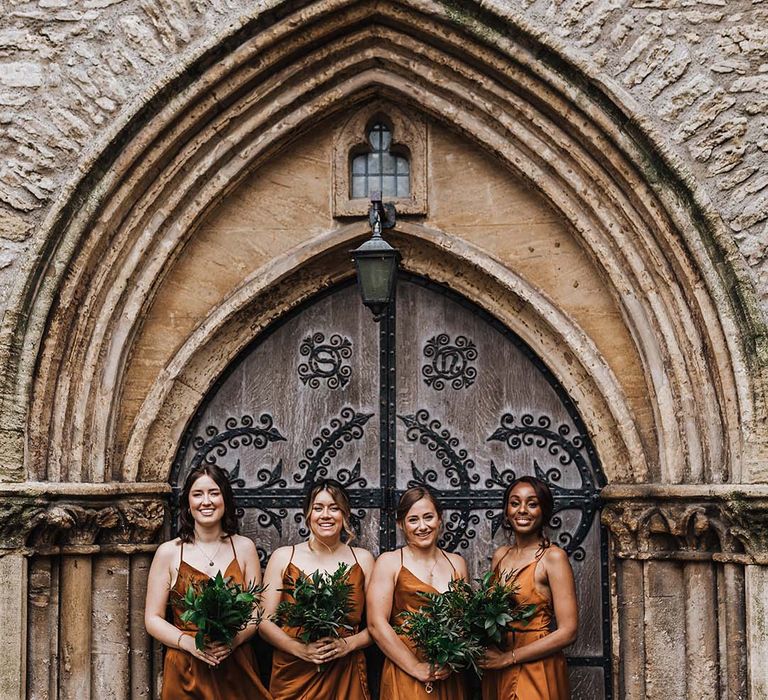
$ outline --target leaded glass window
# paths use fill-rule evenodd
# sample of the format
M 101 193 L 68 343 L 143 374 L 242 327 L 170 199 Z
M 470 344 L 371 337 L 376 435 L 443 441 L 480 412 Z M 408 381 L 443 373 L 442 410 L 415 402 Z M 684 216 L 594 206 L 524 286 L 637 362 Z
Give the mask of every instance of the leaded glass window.
M 351 163 L 351 198 L 368 198 L 371 192 L 380 191 L 383 197 L 408 197 L 410 193 L 410 165 L 407 157 L 391 152 L 392 132 L 384 123 L 377 122 L 370 129 L 367 136 L 370 147 L 368 152 L 353 156 Z

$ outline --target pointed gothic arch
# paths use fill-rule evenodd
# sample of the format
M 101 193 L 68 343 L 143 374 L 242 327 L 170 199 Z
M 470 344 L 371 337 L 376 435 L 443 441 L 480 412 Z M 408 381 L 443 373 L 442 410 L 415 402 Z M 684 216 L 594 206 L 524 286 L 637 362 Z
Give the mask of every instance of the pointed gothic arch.
M 18 481 L 105 483 L 165 482 L 180 431 L 216 375 L 257 330 L 314 291 L 348 274 L 345 251 L 365 232 L 364 225 L 344 222 L 310 231 L 306 239 L 268 255 L 227 298 L 189 326 L 180 348 L 162 362 L 126 417 L 127 379 L 146 315 L 163 280 L 206 215 L 253 173 L 324 119 L 338 118 L 377 98 L 420 113 L 469 140 L 541 195 L 565 222 L 598 269 L 635 343 L 653 410 L 654 441 L 644 443 L 617 375 L 584 327 L 504 264 L 449 231 L 438 231 L 418 221 L 403 221 L 396 234 L 410 270 L 452 285 L 509 324 L 535 348 L 552 352 L 559 381 L 583 402 L 585 416 L 612 481 L 628 483 L 721 484 L 747 482 L 765 456 L 766 439 L 756 420 L 763 412 L 765 372 L 759 352 L 765 333 L 733 246 L 698 193 L 692 190 L 622 95 L 613 94 L 539 38 L 477 2 L 450 5 L 430 0 L 277 2 L 269 12 L 255 15 L 151 91 L 125 123 L 117 125 L 47 221 L 2 326 L 3 436 Z

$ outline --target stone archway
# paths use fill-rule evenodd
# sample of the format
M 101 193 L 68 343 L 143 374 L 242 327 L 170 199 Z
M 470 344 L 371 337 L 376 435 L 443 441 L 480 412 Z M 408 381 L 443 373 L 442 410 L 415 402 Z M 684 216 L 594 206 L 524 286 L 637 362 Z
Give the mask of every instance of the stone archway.
M 296 227 L 281 240 L 265 234 L 223 293 L 188 304 L 167 332 L 167 353 L 143 341 L 162 330 L 157 311 L 190 250 L 205 244 L 202 226 L 250 178 L 266 170 L 325 120 L 338 120 L 375 97 L 420 113 L 439 127 L 439 138 L 463 140 L 547 204 L 573 248 L 580 250 L 596 290 L 610 303 L 610 333 L 554 285 L 537 276 L 544 264 L 523 260 L 486 229 L 473 236 L 456 212 L 403 222 L 396 235 L 410 270 L 453 286 L 507 322 L 543 354 L 552 353 L 558 378 L 578 399 L 612 482 L 657 486 L 609 488 L 605 496 L 618 501 L 609 519 L 620 544 L 617 645 L 621 653 L 624 697 L 644 696 L 643 660 L 659 664 L 659 679 L 666 668 L 621 602 L 647 593 L 629 586 L 652 577 L 656 558 L 722 560 L 733 568 L 722 574 L 711 564 L 706 585 L 728 586 L 734 607 L 722 612 L 732 639 L 743 633 L 743 565 L 757 587 L 765 585 L 758 566 L 764 545 L 754 533 L 726 541 L 680 533 L 732 530 L 733 514 L 759 507 L 760 488 L 728 485 L 760 480 L 765 441 L 755 423 L 762 413 L 763 374 L 747 350 L 761 330 L 736 309 L 749 307 L 731 281 L 740 274 L 711 218 L 621 106 L 537 39 L 480 11 L 470 18 L 431 2 L 337 2 L 287 5 L 250 23 L 166 88 L 173 100 L 152 100 L 111 145 L 52 219 L 4 327 L 4 400 L 2 406 L 8 472 L 19 485 L 3 487 L 19 517 L 10 527 L 18 547 L 27 545 L 40 556 L 63 557 L 63 567 L 93 581 L 91 557 L 149 549 L 160 519 L 139 521 L 116 501 L 133 492 L 157 504 L 164 490 L 175 445 L 197 402 L 231 356 L 273 318 L 348 272 L 345 253 L 365 227 L 332 219 L 320 196 L 295 209 Z M 91 688 L 91 659 L 81 653 L 58 681 L 62 697 Z M 697 518 L 636 509 L 661 497 L 699 509 Z M 23 553 L 2 560 L 21 595 L 28 588 Z M 57 649 L 90 629 L 85 613 L 65 624 Z M 713 674 L 701 673 L 691 656 L 691 686 L 675 692 L 702 695 Z M 37 559 L 29 579 L 32 596 L 46 595 L 46 567 Z M 724 665 L 727 693 L 741 683 L 746 671 L 734 659 Z M 648 531 L 669 535 L 662 547 L 632 537 Z M 624 366 L 612 344 L 621 340 L 633 367 Z M 30 617 L 30 640 L 48 624 Z M 63 573 L 63 594 L 82 589 Z M 79 610 L 92 604 L 91 597 L 66 601 Z M 135 583 L 123 583 L 140 598 L 141 579 L 137 569 Z M 118 655 L 129 677 L 135 667 Z M 137 646 L 147 650 L 137 622 Z M 18 664 L 6 672 L 23 676 Z M 16 639 L 21 660 L 25 641 Z

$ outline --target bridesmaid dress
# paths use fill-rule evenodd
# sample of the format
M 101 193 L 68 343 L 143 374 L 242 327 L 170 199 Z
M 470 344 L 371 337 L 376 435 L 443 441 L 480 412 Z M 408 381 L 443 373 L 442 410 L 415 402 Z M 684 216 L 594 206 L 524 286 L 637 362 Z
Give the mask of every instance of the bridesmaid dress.
M 215 668 L 180 649 L 168 649 L 165 657 L 161 700 L 271 700 L 271 696 L 259 679 L 254 654 L 249 642 L 239 646 Z M 195 626 L 180 620 L 183 608 L 175 602 L 185 594 L 189 584 L 196 581 L 205 581 L 211 577 L 184 561 L 182 541 L 179 569 L 177 579 L 171 591 L 171 597 L 174 626 L 193 635 L 198 631 Z M 234 557 L 223 574 L 225 578 L 230 576 L 234 582 L 243 585 L 243 574 L 238 562 L 234 546 L 230 537 Z
M 274 700 L 343 700 L 370 700 L 364 652 L 358 649 L 337 660 L 326 663 L 323 671 L 318 672 L 316 665 L 275 648 L 273 656 L 270 689 Z M 348 574 L 348 580 L 351 585 L 351 610 L 346 621 L 354 629 L 341 636 L 350 636 L 357 633 L 362 619 L 365 600 L 365 575 L 355 556 L 355 562 Z M 292 548 L 291 557 L 284 573 L 283 585 L 288 586 L 288 577 L 295 580 L 302 572 L 292 561 L 295 548 Z M 298 636 L 299 628 L 284 627 L 284 631 L 291 637 Z M 290 595 L 283 591 L 282 600 L 290 600 Z
M 497 670 L 485 670 L 482 680 L 482 700 L 570 700 L 570 693 L 566 661 L 561 651 L 547 657 Z M 518 601 L 523 605 L 533 604 L 537 606 L 536 613 L 529 620 L 527 625 L 515 624 L 512 631 L 507 634 L 503 650 L 519 649 L 549 634 L 553 613 L 550 601 L 538 592 L 535 585 L 535 569 L 545 550 L 541 550 L 534 560 L 517 571 Z M 512 550 L 508 550 L 496 566 L 495 573 L 499 571 L 504 558 Z
M 427 692 L 425 684 L 407 673 L 387 658 L 382 669 L 380 700 L 464 700 L 468 697 L 462 674 L 453 673 L 445 680 L 432 682 L 433 689 L 431 693 Z M 417 611 L 424 603 L 421 592 L 437 592 L 435 588 L 422 581 L 403 565 L 403 553 L 400 549 L 401 567 L 397 578 L 394 592 L 390 623 L 393 627 L 400 623 L 399 616 L 406 611 Z M 400 639 L 420 661 L 424 660 L 410 639 L 401 635 Z M 440 550 L 449 562 L 455 574 L 455 568 L 445 553 Z

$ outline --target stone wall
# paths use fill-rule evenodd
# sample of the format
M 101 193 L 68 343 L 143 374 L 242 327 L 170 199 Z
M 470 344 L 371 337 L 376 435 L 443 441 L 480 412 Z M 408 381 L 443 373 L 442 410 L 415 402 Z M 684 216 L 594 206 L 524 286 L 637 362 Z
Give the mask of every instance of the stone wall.
M 619 98 L 618 102 L 642 115 L 643 127 L 655 134 L 696 188 L 700 189 L 722 216 L 749 265 L 761 299 L 768 302 L 768 254 L 764 243 L 768 227 L 768 6 L 760 0 L 529 0 L 519 3 L 485 0 L 484 4 L 543 38 Z M 4 308 L 31 238 L 57 200 L 81 173 L 80 168 L 106 144 L 121 123 L 138 110 L 153 90 L 168 81 L 178 67 L 249 17 L 287 3 L 237 0 L 161 0 L 149 3 L 138 0 L 8 0 L 0 29 L 0 216 L 0 303 Z M 472 24 L 474 10 L 457 3 L 447 3 L 458 20 Z

